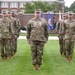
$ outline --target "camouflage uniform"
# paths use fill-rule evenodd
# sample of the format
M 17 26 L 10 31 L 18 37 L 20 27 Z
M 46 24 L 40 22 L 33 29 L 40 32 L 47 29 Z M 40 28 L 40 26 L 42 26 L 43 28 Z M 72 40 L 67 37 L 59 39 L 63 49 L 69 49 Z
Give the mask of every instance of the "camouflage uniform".
M 14 27 L 15 34 L 13 40 L 12 38 L 13 41 L 11 42 L 13 42 L 14 54 L 17 52 L 17 38 L 19 37 L 20 33 L 20 21 L 19 20 L 15 18 L 16 20 L 13 27 Z M 15 38 L 15 39 L 14 40 L 14 38 Z
M 32 64 L 35 65 L 37 64 L 40 65 L 42 64 L 42 58 L 44 45 L 47 41 L 48 39 L 48 28 L 46 20 L 41 18 L 39 19 L 35 18 L 31 18 L 33 19 L 29 20 L 27 27 L 27 39 L 30 43 L 31 48 L 32 60 Z
M 65 55 L 65 47 L 64 49 L 65 45 L 65 41 L 63 40 L 64 36 L 64 20 L 60 20 L 62 21 L 57 22 L 57 26 L 56 24 L 57 28 L 56 26 L 57 32 L 59 39 L 60 51 L 61 56 L 63 52 Z
M 9 19 L 7 18 L 6 19 L 2 19 L 0 20 L 0 50 L 1 50 L 1 55 L 3 59 L 5 56 L 6 58 L 9 57 L 9 54 L 10 54 L 10 39 L 11 39 L 11 34 L 13 34 L 14 33 L 13 28 Z M 10 34 L 10 33 L 12 33 Z
M 73 19 L 69 20 L 69 19 L 65 21 L 65 43 L 66 55 L 67 58 L 71 58 L 72 59 L 74 47 L 75 34 L 75 20 Z
M 20 24 L 18 19 L 11 17 L 10 19 L 13 27 L 14 33 L 15 34 L 11 36 L 13 36 L 11 39 L 11 55 L 12 57 L 15 53 L 16 51 L 17 53 L 17 38 L 19 37 L 20 31 Z

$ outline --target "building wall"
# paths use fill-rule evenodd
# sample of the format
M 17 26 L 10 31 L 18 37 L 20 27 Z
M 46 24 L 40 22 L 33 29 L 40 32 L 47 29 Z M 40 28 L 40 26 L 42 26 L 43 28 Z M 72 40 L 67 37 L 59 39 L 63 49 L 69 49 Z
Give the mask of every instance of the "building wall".
M 23 5 L 27 2 L 39 1 L 51 3 L 56 1 L 57 2 L 59 1 L 57 0 L 0 0 L 0 5 L 1 9 L 0 7 L 0 13 L 4 12 L 11 11 L 15 13 L 22 12 L 24 12 L 23 7 Z M 62 12 L 64 12 L 64 8 L 63 7 L 64 5 L 65 4 L 61 2 L 61 8 Z M 63 9 L 62 9 L 62 8 L 63 8 Z

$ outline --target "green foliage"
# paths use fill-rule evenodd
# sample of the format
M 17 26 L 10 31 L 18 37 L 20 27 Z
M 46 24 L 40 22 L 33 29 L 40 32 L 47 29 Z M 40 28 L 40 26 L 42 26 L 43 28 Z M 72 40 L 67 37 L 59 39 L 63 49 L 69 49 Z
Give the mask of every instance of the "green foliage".
M 69 11 L 69 7 L 65 6 L 65 12 L 68 12 Z
M 46 2 L 42 2 L 38 1 L 39 2 L 28 3 L 27 2 L 24 6 L 25 13 L 34 13 L 34 10 L 39 8 L 43 11 L 46 12 L 51 11 L 58 12 L 60 8 L 58 3 L 54 3 L 50 4 Z
M 71 11 L 75 12 L 75 1 L 71 4 L 70 9 Z
M 26 32 L 26 27 L 22 26 L 21 25 L 20 30 L 25 30 Z

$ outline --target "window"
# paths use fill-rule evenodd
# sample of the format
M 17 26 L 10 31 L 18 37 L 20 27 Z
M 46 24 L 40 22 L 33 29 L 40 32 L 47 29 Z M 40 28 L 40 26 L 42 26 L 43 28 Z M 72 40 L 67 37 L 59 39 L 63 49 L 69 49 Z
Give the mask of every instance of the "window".
M 14 3 L 10 3 L 10 8 L 13 8 L 18 7 L 18 3 L 12 2 Z
M 3 8 L 8 8 L 8 3 L 3 2 L 2 4 L 1 2 L 1 6 L 2 8 L 5 7 Z
M 20 9 L 22 7 L 23 8 L 25 3 L 21 2 L 20 5 Z

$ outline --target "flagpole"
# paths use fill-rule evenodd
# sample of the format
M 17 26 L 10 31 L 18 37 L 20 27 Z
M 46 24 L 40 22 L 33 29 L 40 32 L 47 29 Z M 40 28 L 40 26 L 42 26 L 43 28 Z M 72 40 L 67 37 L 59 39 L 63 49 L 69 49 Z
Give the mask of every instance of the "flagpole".
M 59 22 L 61 19 L 61 12 L 59 10 Z
M 0 15 L 1 13 L 1 0 L 0 1 Z

